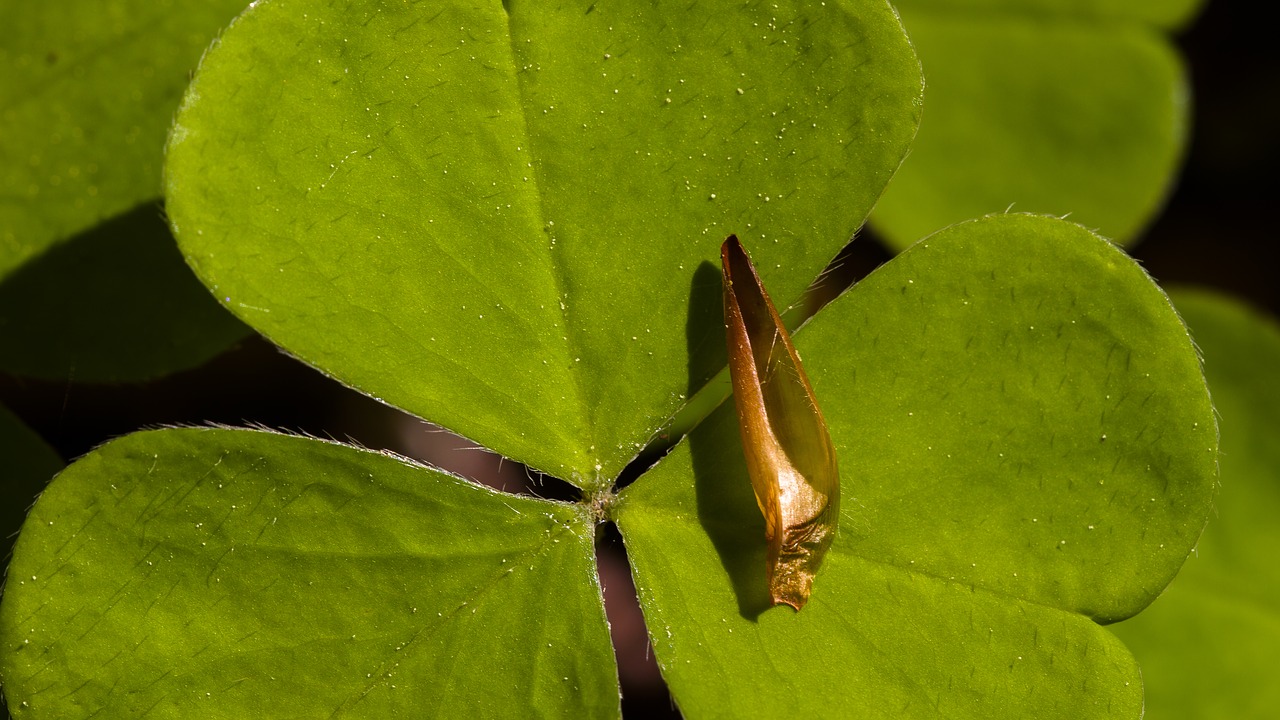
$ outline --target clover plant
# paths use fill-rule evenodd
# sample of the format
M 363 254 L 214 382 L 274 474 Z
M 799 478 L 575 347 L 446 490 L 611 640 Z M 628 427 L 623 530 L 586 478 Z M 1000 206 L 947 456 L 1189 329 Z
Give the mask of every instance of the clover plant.
M 922 73 L 894 9 L 874 0 L 733 5 L 489 2 L 263 0 L 241 14 L 203 59 L 168 136 L 165 208 L 185 259 L 224 307 L 286 350 L 344 383 L 578 487 L 575 503 L 504 494 L 399 457 L 317 439 L 215 427 L 149 430 L 117 439 L 80 458 L 50 484 L 23 524 L 0 605 L 0 676 L 13 717 L 209 717 L 618 716 L 618 683 L 594 558 L 598 526 L 616 522 L 626 545 L 657 660 L 684 715 L 696 717 L 1141 717 L 1144 697 L 1137 661 L 1103 625 L 1138 614 L 1169 583 L 1199 538 L 1215 493 L 1218 431 L 1196 351 L 1166 296 L 1126 254 L 1092 231 L 1054 217 L 1004 213 L 957 224 L 913 245 L 810 319 L 794 336 L 840 460 L 840 529 L 802 611 L 768 606 L 763 523 L 751 494 L 735 415 L 721 378 L 726 357 L 717 254 L 726 235 L 739 235 L 778 304 L 793 303 L 864 221 L 913 141 L 920 115 Z M 624 488 L 616 480 L 646 448 L 688 431 L 668 454 Z

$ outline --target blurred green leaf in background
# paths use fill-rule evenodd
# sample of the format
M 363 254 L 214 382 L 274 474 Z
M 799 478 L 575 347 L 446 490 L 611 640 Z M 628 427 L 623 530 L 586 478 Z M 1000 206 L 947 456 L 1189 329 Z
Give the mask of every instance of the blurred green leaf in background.
M 0 369 L 28 376 L 96 382 L 136 381 L 199 365 L 245 335 L 248 330 L 221 311 L 191 275 L 175 249 L 160 207 L 163 142 L 192 70 L 215 34 L 246 6 L 245 0 L 53 0 L 35 3 L 1 0 L 0 9 Z
M 896 4 L 924 67 L 927 82 L 921 128 L 911 154 L 886 191 L 871 219 L 876 232 L 895 250 L 901 250 L 930 232 L 972 217 L 1008 209 L 1066 216 L 1123 244 L 1135 240 L 1169 194 L 1186 145 L 1189 111 L 1187 74 L 1166 32 L 1186 22 L 1197 6 L 1196 0 L 1135 0 L 1117 3 L 1094 0 L 902 0 Z
M 1273 319 L 1221 293 L 1180 288 L 1172 295 L 1204 356 L 1205 370 L 1221 425 L 1221 488 L 1211 520 L 1195 551 L 1173 584 L 1145 613 L 1113 628 L 1139 658 L 1147 691 L 1148 717 L 1154 720 L 1193 718 L 1200 720 L 1273 718 L 1280 707 L 1280 568 L 1275 560 L 1280 548 L 1280 371 L 1280 328 Z

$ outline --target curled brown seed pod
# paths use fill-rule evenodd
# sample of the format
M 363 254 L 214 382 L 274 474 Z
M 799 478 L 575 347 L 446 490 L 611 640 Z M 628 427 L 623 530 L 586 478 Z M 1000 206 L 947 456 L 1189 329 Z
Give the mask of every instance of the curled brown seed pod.
M 798 355 L 747 254 L 735 236 L 730 236 L 721 247 L 729 364 L 747 468 L 757 502 L 765 518 L 767 545 L 767 579 L 773 604 L 786 604 L 799 610 L 809 598 L 813 578 L 836 534 L 839 514 L 839 476 L 833 444 Z

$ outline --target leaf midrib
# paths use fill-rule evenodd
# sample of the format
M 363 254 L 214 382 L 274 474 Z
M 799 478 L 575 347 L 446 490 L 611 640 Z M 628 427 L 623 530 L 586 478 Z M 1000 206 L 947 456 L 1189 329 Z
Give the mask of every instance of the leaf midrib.
M 530 131 L 529 105 L 525 76 L 518 63 L 518 52 L 509 3 L 503 2 L 501 7 L 505 21 L 508 72 L 514 80 L 516 103 L 520 111 L 520 135 L 529 148 L 530 166 L 529 193 L 535 201 L 539 232 L 543 232 L 550 272 L 559 309 L 560 323 L 565 341 L 559 344 L 564 350 L 563 358 L 572 386 L 573 399 L 578 411 L 585 448 L 595 449 L 596 444 L 594 413 L 587 401 L 581 378 L 575 367 L 573 347 L 579 346 L 578 333 L 570 321 L 566 291 L 565 269 L 556 257 L 552 233 L 547 230 L 546 196 L 542 189 L 543 181 L 539 159 L 544 154 L 539 151 L 540 140 Z M 574 485 L 588 489 L 599 489 L 605 481 L 593 475 L 580 478 L 561 478 Z M 588 454 L 585 459 L 588 467 L 579 469 L 585 471 L 601 462 L 599 457 Z

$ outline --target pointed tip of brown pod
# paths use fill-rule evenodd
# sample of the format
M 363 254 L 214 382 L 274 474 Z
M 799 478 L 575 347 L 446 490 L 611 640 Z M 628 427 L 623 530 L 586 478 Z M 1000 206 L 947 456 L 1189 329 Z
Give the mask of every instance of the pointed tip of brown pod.
M 740 242 L 735 234 L 730 234 L 722 244 L 721 251 L 721 255 L 722 263 L 727 265 L 730 254 L 743 254 L 744 252 Z

